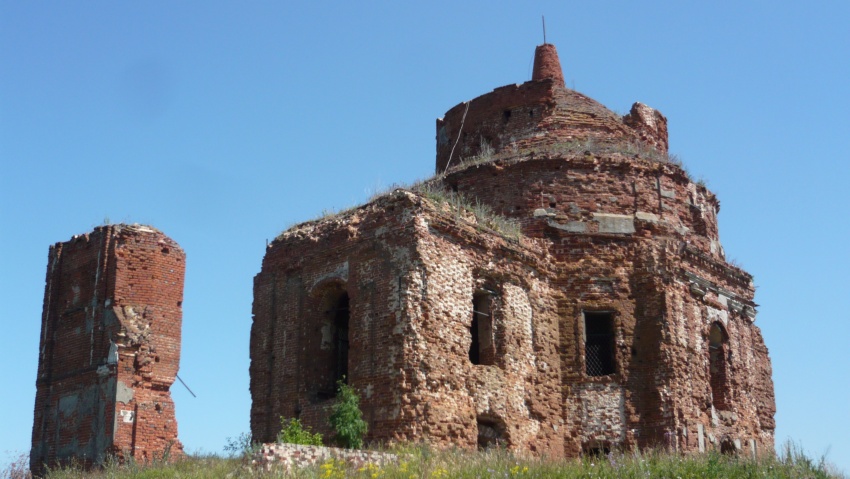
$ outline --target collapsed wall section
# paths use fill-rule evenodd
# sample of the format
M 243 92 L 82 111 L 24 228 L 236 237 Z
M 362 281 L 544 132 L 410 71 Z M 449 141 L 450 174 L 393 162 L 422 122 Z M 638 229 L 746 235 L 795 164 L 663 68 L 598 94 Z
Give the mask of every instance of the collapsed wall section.
M 174 241 L 153 228 L 137 225 L 109 225 L 50 247 L 42 322 L 30 468 L 36 473 L 43 471 L 45 465 L 68 464 L 73 461 L 88 465 L 100 463 L 109 455 L 140 460 L 177 456 L 182 453 L 169 388 L 175 379 L 179 363 L 183 281 L 186 255 Z
M 556 305 L 548 286 L 548 268 L 544 250 L 510 241 L 473 223 L 459 212 L 450 212 L 415 194 L 399 191 L 341 216 L 301 225 L 286 232 L 269 246 L 261 273 L 256 277 L 251 349 L 252 435 L 262 441 L 272 441 L 280 428 L 280 417 L 296 417 L 319 432 L 330 433 L 326 421 L 334 392 L 326 388 L 345 371 L 345 380 L 361 394 L 361 408 L 369 425 L 368 441 L 428 441 L 434 444 L 468 447 L 501 444 L 514 450 L 539 454 L 560 455 L 562 444 Z M 342 307 L 349 313 L 340 321 Z
M 255 440 L 273 442 L 280 428 L 280 417 L 301 419 L 303 423 L 326 435 L 330 434 L 327 419 L 339 381 L 345 381 L 361 394 L 361 407 L 369 424 L 369 439 L 389 440 L 404 420 L 402 399 L 407 386 L 404 376 L 404 359 L 409 343 L 405 336 L 411 320 L 407 313 L 413 270 L 417 260 L 413 216 L 415 208 L 407 194 L 399 194 L 349 212 L 300 225 L 285 232 L 268 246 L 261 271 L 254 279 L 253 320 L 250 341 L 251 432 Z

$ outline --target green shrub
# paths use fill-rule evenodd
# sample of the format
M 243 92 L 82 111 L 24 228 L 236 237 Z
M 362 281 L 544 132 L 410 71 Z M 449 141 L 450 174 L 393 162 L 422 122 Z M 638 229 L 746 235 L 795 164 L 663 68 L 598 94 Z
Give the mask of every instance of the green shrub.
M 281 417 L 281 424 L 282 428 L 277 437 L 277 443 L 287 443 L 304 445 L 323 446 L 323 439 L 321 433 L 311 433 L 309 427 L 304 428 L 299 419 L 292 418 L 288 419 Z
M 362 412 L 359 407 L 359 396 L 353 388 L 341 380 L 337 382 L 338 388 L 337 397 L 332 409 L 332 413 L 329 418 L 329 422 L 336 434 L 335 439 L 338 444 L 343 447 L 356 449 L 361 447 L 363 443 L 363 438 L 367 431 L 367 425 L 362 416 Z

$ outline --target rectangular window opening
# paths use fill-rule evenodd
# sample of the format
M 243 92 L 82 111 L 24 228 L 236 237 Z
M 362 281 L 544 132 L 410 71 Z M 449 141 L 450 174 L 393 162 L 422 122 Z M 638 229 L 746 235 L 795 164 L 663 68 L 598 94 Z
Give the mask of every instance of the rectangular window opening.
M 584 312 L 585 356 L 586 375 L 593 377 L 605 376 L 615 373 L 614 327 L 613 314 L 609 312 Z
M 473 297 L 472 312 L 472 318 L 470 328 L 470 335 L 471 341 L 469 353 L 469 359 L 472 364 L 477 365 L 494 365 L 496 360 L 495 353 L 495 347 L 493 329 L 493 322 L 491 310 L 491 295 L 485 291 L 475 292 Z
M 587 442 L 582 445 L 582 456 L 586 457 L 595 458 L 604 458 L 608 456 L 611 452 L 611 445 L 607 442 L 594 441 Z

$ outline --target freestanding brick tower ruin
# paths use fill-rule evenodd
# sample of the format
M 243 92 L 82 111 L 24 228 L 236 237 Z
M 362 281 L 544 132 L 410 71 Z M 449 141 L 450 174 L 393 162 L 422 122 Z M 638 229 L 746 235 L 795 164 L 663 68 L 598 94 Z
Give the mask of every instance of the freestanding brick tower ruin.
M 46 465 L 67 464 L 71 459 L 87 465 L 99 463 L 108 455 L 145 460 L 182 455 L 182 447 L 178 440 L 174 408 L 169 389 L 177 374 L 180 356 L 182 304 L 185 256 L 177 243 L 153 228 L 136 225 L 111 225 L 98 227 L 92 232 L 50 247 L 43 311 L 30 469 L 39 475 Z
M 400 189 L 347 212 L 294 226 L 270 244 L 255 282 L 251 350 L 251 427 L 255 440 L 273 441 L 282 417 L 300 417 L 306 425 L 327 432 L 325 421 L 339 379 L 359 390 L 371 440 L 418 441 L 474 448 L 500 442 L 516 452 L 568 457 L 619 448 L 663 446 L 681 451 L 717 450 L 753 455 L 773 449 L 775 410 L 770 360 L 757 326 L 752 276 L 725 260 L 717 230 L 718 199 L 667 156 L 667 118 L 639 102 L 623 117 L 565 85 L 554 45 L 537 47 L 532 81 L 503 87 L 452 108 L 437 123 L 436 177 L 408 190 Z

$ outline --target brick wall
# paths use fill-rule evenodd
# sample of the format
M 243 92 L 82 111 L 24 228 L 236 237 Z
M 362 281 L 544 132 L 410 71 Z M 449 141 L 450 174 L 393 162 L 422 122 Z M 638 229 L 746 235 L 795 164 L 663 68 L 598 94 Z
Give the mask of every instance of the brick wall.
M 704 185 L 693 182 L 683 169 L 667 160 L 667 118 L 639 102 L 623 117 L 570 89 L 552 71 L 557 57 L 543 61 L 535 81 L 505 86 L 452 108 L 437 123 L 437 172 L 434 183 L 520 223 L 525 237 L 511 242 L 476 223 L 475 217 L 401 190 L 345 214 L 300 225 L 282 234 L 269 248 L 255 283 L 254 322 L 252 330 L 252 430 L 258 439 L 272 441 L 282 414 L 323 429 L 331 399 L 315 392 L 330 380 L 336 331 L 328 318 L 328 291 L 346 291 L 351 302 L 348 368 L 350 383 L 361 392 L 372 440 L 425 440 L 441 446 L 485 447 L 499 441 L 516 452 L 566 457 L 605 449 L 660 446 L 688 452 L 716 448 L 755 454 L 772 450 L 775 408 L 770 361 L 758 327 L 751 275 L 726 262 L 717 225 L 719 201 Z M 713 324 L 723 328 L 722 357 L 711 374 L 710 334 Z M 578 141 L 588 149 L 570 149 Z M 557 55 L 547 46 L 541 54 Z
M 252 432 L 260 441 L 271 442 L 279 429 L 279 416 L 297 417 L 316 430 L 329 434 L 326 423 L 331 398 L 315 395 L 314 386 L 325 381 L 317 372 L 326 359 L 321 349 L 324 310 L 319 299 L 328 283 L 347 290 L 351 306 L 349 381 L 362 395 L 361 407 L 370 426 L 369 441 L 414 441 L 426 436 L 432 442 L 476 447 L 479 424 L 510 424 L 510 429 L 501 431 L 502 440 L 516 448 L 558 453 L 563 445 L 557 431 L 561 412 L 553 395 L 558 395 L 557 322 L 554 299 L 548 290 L 546 265 L 535 258 L 543 252 L 532 245 L 520 245 L 456 222 L 452 214 L 409 192 L 399 191 L 384 200 L 339 217 L 302 226 L 284 234 L 271 244 L 256 280 L 251 352 Z M 477 291 L 492 295 L 494 365 L 472 364 L 470 357 L 473 295 Z
M 42 322 L 31 456 L 32 471 L 39 473 L 44 465 L 65 464 L 73 460 L 89 465 L 100 462 L 108 455 L 146 460 L 169 454 L 173 457 L 181 454 L 183 448 L 177 440 L 177 428 L 169 388 L 175 379 L 180 358 L 180 333 L 185 255 L 175 242 L 153 228 L 136 225 L 109 225 L 50 247 Z

